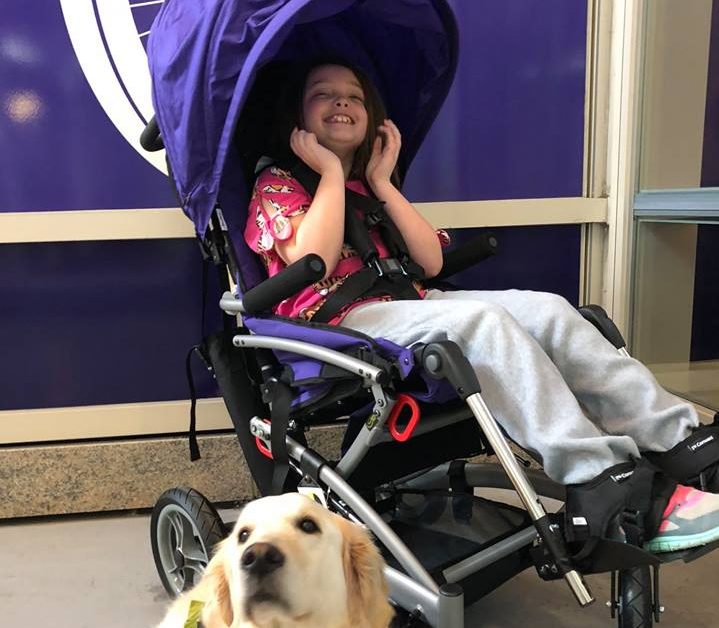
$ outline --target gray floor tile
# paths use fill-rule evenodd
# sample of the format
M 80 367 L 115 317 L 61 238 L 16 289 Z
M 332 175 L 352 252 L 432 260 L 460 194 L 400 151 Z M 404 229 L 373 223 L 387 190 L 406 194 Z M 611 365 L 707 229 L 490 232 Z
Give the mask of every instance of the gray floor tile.
M 15 628 L 114 628 L 149 627 L 159 620 L 168 601 L 156 575 L 149 544 L 149 516 L 127 515 L 0 525 L 0 544 L 6 564 L 0 579 L 0 602 L 2 625 Z M 604 604 L 608 597 L 608 576 L 597 576 L 589 579 L 598 602 L 586 609 L 578 609 L 566 587 L 561 582 L 547 583 L 540 581 L 533 571 L 527 571 L 468 609 L 466 626 L 489 628 L 531 626 L 535 628 L 606 628 L 614 625 Z M 663 568 L 663 597 L 667 610 L 660 627 L 719 627 L 719 593 L 718 588 L 719 552 L 689 565 L 676 564 Z

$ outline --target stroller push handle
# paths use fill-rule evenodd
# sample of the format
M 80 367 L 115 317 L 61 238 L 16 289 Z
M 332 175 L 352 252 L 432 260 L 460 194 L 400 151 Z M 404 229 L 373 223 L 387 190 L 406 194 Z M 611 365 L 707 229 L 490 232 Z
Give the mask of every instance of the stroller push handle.
M 155 152 L 163 149 L 164 145 L 155 116 L 153 116 L 147 124 L 140 137 L 140 144 L 142 148 L 149 152 Z
M 443 266 L 439 274 L 429 281 L 442 280 L 473 266 L 496 254 L 498 250 L 498 242 L 496 237 L 493 233 L 485 232 L 471 239 L 462 245 L 451 251 L 447 252 L 444 256 Z
M 265 280 L 244 294 L 240 310 L 254 315 L 267 311 L 274 305 L 293 295 L 323 278 L 325 274 L 325 263 L 319 255 L 311 253 L 301 258 L 270 278 Z M 221 307 L 226 310 L 227 299 L 223 298 L 221 302 Z M 238 311 L 236 306 L 234 311 Z

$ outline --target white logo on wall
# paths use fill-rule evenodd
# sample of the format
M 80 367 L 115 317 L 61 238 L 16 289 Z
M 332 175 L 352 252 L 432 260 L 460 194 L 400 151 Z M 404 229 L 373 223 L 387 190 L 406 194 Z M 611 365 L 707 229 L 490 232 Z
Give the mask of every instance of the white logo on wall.
M 164 0 L 60 0 L 61 9 L 74 50 L 83 71 L 97 99 L 114 125 L 131 146 L 144 158 L 159 170 L 166 173 L 164 151 L 149 153 L 140 147 L 139 138 L 147 120 L 153 116 L 150 87 L 151 83 L 146 55 L 142 42 L 150 32 L 138 33 L 132 10 L 157 5 L 157 11 Z

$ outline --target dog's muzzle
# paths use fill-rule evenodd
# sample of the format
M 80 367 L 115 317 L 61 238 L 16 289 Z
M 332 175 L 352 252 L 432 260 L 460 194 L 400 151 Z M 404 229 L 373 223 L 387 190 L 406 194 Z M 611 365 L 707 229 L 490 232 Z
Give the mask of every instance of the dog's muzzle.
M 285 556 L 276 546 L 270 543 L 257 542 L 247 547 L 243 553 L 240 560 L 241 569 L 247 574 L 256 578 L 260 579 L 272 573 L 284 565 L 285 561 Z

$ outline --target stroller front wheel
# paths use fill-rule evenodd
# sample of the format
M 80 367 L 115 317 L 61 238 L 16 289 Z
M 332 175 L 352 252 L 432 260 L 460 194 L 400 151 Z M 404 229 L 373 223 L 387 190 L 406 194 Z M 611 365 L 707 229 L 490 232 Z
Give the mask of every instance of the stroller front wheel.
M 618 575 L 619 583 L 618 628 L 651 628 L 653 624 L 653 599 L 650 567 L 642 566 L 620 571 Z
M 153 508 L 151 519 L 151 546 L 156 567 L 163 585 L 171 597 L 176 597 L 196 584 L 208 563 L 214 546 L 226 536 L 224 523 L 211 503 L 199 492 L 191 488 L 181 487 L 170 489 L 162 494 Z

